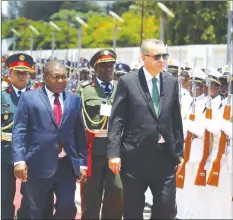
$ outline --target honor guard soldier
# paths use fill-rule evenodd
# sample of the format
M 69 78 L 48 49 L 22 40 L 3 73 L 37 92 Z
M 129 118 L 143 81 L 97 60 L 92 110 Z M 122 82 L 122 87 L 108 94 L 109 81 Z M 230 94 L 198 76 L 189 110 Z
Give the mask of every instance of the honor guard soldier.
M 198 206 L 198 201 L 196 193 L 196 189 L 194 183 L 196 175 L 198 165 L 201 159 L 203 148 L 203 135 L 204 131 L 202 128 L 204 127 L 203 122 L 205 118 L 204 112 L 207 99 L 204 93 L 204 88 L 206 76 L 204 72 L 200 68 L 196 67 L 194 69 L 189 71 L 188 73 L 190 77 L 189 91 L 191 95 L 192 99 L 185 105 L 188 105 L 187 111 L 183 113 L 183 125 L 185 140 L 184 148 L 184 152 L 188 151 L 187 150 L 187 143 L 190 143 L 190 149 L 189 158 L 186 163 L 185 170 L 185 176 L 177 177 L 180 178 L 184 181 L 184 187 L 177 187 L 177 206 L 178 210 L 177 219 L 186 219 L 195 218 L 197 212 Z M 195 121 L 190 120 L 190 114 L 195 114 Z M 188 138 L 187 132 L 191 132 L 191 136 Z M 189 201 L 187 204 L 187 199 Z M 192 198 L 192 200 L 189 199 Z
M 219 77 L 219 80 L 221 84 L 220 87 L 220 95 L 223 102 L 227 97 L 228 95 L 228 79 L 227 81 L 228 75 L 230 72 L 228 65 L 225 65 L 222 69 L 222 76 Z
M 19 53 L 8 57 L 6 61 L 6 65 L 10 70 L 9 74 L 11 81 L 11 85 L 1 92 L 2 97 L 1 110 L 1 129 L 2 133 L 1 140 L 2 151 L 1 149 L 2 159 L 2 183 L 1 187 L 2 195 L 2 219 L 13 219 L 15 211 L 14 203 L 14 199 L 16 190 L 16 180 L 14 174 L 14 166 L 12 163 L 11 145 L 12 137 L 13 117 L 16 110 L 21 93 L 30 90 L 27 86 L 27 82 L 29 77 L 29 73 L 31 69 L 33 62 L 33 58 L 27 54 Z M 28 206 L 28 201 L 27 196 L 22 193 L 23 196 L 21 202 L 21 206 L 17 214 L 17 218 L 20 219 L 30 218 L 29 213 Z
M 178 60 L 169 58 L 167 62 L 168 66 L 168 72 L 175 77 L 178 78 L 178 74 L 179 68 L 180 65 Z M 185 68 L 181 67 L 181 71 L 182 70 Z
M 115 175 L 109 168 L 107 154 L 107 135 L 108 121 L 111 110 L 111 105 L 113 101 L 116 90 L 116 83 L 113 79 L 114 75 L 114 67 L 116 60 L 116 55 L 114 51 L 110 49 L 102 49 L 93 55 L 90 61 L 90 66 L 95 69 L 96 79 L 92 82 L 84 81 L 78 92 L 81 96 L 83 101 L 83 115 L 88 141 L 88 171 L 87 169 L 88 177 L 87 182 L 81 187 L 82 219 L 99 219 L 99 215 L 103 219 L 122 219 L 122 185 L 120 175 Z
M 129 65 L 122 63 L 117 63 L 115 66 L 115 80 L 118 81 L 120 77 L 130 72 L 131 70 Z

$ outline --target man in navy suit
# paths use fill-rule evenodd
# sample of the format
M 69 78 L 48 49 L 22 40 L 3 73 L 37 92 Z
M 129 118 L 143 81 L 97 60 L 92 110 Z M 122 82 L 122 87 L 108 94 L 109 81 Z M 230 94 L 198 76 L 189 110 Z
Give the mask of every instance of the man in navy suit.
M 81 114 L 82 103 L 80 97 L 70 92 L 64 91 L 67 81 L 67 71 L 64 65 L 57 61 L 50 61 L 45 65 L 44 80 L 45 85 L 39 89 L 32 90 L 23 94 L 19 102 L 15 117 L 15 122 L 13 132 L 12 152 L 14 165 L 14 170 L 16 178 L 20 179 L 26 183 L 26 189 L 29 199 L 32 219 L 45 219 L 46 204 L 52 193 L 55 193 L 56 199 L 54 218 L 74 219 L 77 211 L 74 200 L 76 185 L 76 180 L 81 182 L 86 180 L 86 172 L 87 160 L 86 156 L 87 152 L 87 146 L 83 121 Z

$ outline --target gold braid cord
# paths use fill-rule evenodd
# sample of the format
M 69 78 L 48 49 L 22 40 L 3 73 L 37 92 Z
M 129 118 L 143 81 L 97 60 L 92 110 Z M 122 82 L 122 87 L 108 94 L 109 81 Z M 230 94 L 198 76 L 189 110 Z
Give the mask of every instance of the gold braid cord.
M 14 122 L 11 122 L 10 124 L 6 126 L 1 128 L 2 131 L 7 130 L 9 128 L 13 127 Z
M 6 141 L 11 142 L 12 140 L 12 133 L 1 132 L 1 139 L 2 141 Z M 12 127 L 14 123 L 12 121 L 10 124 L 6 126 L 1 128 L 1 131 L 7 130 L 7 129 Z
M 107 122 L 108 122 L 108 118 L 107 116 L 103 116 L 103 118 L 99 121 L 96 122 L 91 119 L 86 110 L 84 100 L 83 90 L 82 88 L 80 89 L 81 93 L 82 105 L 83 105 L 82 112 L 83 119 L 85 127 L 90 133 L 94 133 L 94 134 L 103 132 L 104 134 L 105 132 L 104 128 Z M 92 130 L 89 128 L 88 128 L 85 116 L 86 116 L 89 121 L 93 124 L 96 125 L 101 125 L 99 124 L 103 123 L 100 130 L 96 131 L 98 130 Z

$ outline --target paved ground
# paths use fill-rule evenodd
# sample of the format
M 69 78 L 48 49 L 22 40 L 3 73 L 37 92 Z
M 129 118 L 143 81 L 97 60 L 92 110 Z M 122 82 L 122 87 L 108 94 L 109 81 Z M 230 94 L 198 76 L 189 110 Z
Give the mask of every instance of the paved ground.
M 76 194 L 75 196 L 75 200 L 77 207 L 78 212 L 76 216 L 76 219 L 80 219 L 81 208 L 80 203 L 80 191 L 79 184 L 77 184 Z M 21 201 L 20 186 L 20 181 L 17 180 L 16 187 L 16 192 L 15 199 L 14 203 L 16 207 L 16 211 L 17 210 L 19 206 Z M 150 214 L 148 213 L 144 213 L 144 219 L 148 219 L 150 218 Z

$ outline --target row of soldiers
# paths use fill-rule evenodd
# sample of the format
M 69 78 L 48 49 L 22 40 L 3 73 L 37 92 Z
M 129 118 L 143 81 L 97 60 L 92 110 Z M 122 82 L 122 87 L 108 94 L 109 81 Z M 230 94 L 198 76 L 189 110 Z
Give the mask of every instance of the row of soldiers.
M 185 164 L 186 176 L 182 176 L 184 181 L 183 185 L 177 186 L 178 218 L 204 218 L 208 213 L 208 217 L 217 216 L 230 216 L 224 211 L 228 203 L 229 190 L 230 185 L 226 186 L 224 179 L 229 183 L 229 176 L 233 173 L 227 167 L 221 166 L 224 171 L 221 175 L 219 186 L 209 190 L 207 186 L 200 186 L 195 185 L 194 179 L 196 175 L 199 163 L 202 159 L 205 128 L 210 130 L 213 144 L 206 163 L 206 170 L 210 170 L 213 160 L 216 156 L 218 149 L 219 130 L 223 130 L 231 138 L 229 124 L 222 120 L 220 124 L 224 126 L 217 129 L 219 122 L 222 117 L 229 91 L 227 88 L 229 71 L 224 67 L 221 73 L 212 68 L 208 68 L 210 71 L 207 76 L 204 71 L 197 67 L 191 62 L 185 62 L 184 66 L 180 67 L 179 62 L 174 59 L 167 60 L 167 68 L 170 73 L 179 80 L 180 88 L 180 101 L 184 127 L 184 131 L 186 138 L 191 132 L 191 152 L 188 159 Z M 64 62 L 70 75 L 67 84 L 67 90 L 75 91 L 82 97 L 83 103 L 83 115 L 88 141 L 88 181 L 81 186 L 82 210 L 82 219 L 99 219 L 100 209 L 101 211 L 101 218 L 120 219 L 122 216 L 122 183 L 119 175 L 114 175 L 108 167 L 107 153 L 107 132 L 108 116 L 100 116 L 100 108 L 103 103 L 112 104 L 117 86 L 117 81 L 123 74 L 130 74 L 130 67 L 125 64 L 120 63 L 116 63 L 117 57 L 116 53 L 109 49 L 103 49 L 94 54 L 89 63 L 83 60 L 86 64 L 85 70 L 87 73 L 76 72 L 76 69 Z M 7 88 L 2 93 L 2 133 L 2 149 L 6 170 L 2 174 L 5 180 L 1 190 L 5 192 L 2 202 L 5 212 L 3 216 L 13 219 L 14 211 L 13 201 L 15 192 L 15 181 L 11 159 L 10 145 L 11 139 L 11 133 L 13 122 L 13 117 L 18 101 L 20 97 L 20 93 L 30 89 L 27 85 L 20 85 L 20 79 L 21 75 L 31 73 L 35 68 L 36 75 L 34 79 L 34 83 L 42 80 L 44 62 L 38 61 L 34 69 L 35 64 L 32 58 L 25 54 L 16 54 L 11 56 L 5 61 L 8 68 L 11 81 Z M 208 95 L 206 81 L 211 81 L 209 88 L 212 104 L 212 120 L 207 125 L 203 124 L 207 107 Z M 208 212 L 205 204 L 212 204 L 220 198 L 223 202 L 222 193 L 226 203 L 219 205 L 212 214 Z M 23 196 L 21 203 L 21 210 L 25 210 L 22 218 L 26 219 L 28 204 L 24 189 L 22 184 L 21 192 Z M 229 147 L 224 152 L 226 164 L 230 163 L 230 151 L 233 149 Z M 48 219 L 52 214 L 51 209 L 53 202 L 53 197 L 48 203 Z M 195 106 L 195 120 L 193 121 L 188 118 Z M 24 62 L 26 66 L 16 66 L 17 62 Z M 179 182 L 179 175 L 177 175 L 177 182 Z M 37 88 L 35 85 L 30 88 Z M 21 218 L 19 214 L 17 218 Z M 184 148 L 186 147 L 187 139 Z M 225 213 L 220 213 L 220 210 Z
M 82 82 L 87 81 L 94 80 L 95 78 L 95 71 L 90 65 L 89 61 L 85 58 L 81 57 L 78 62 L 73 62 L 66 60 L 59 60 L 62 64 L 64 64 L 67 69 L 69 78 L 66 89 L 70 91 L 75 92 Z M 47 62 L 51 60 L 58 60 L 56 57 L 50 57 L 47 59 L 42 59 L 38 58 L 35 63 L 34 60 L 31 69 L 29 73 L 29 78 L 27 86 L 32 89 L 40 87 L 42 87 L 43 83 L 43 77 L 44 67 Z M 131 68 L 128 64 L 117 62 L 115 66 L 114 76 L 114 80 L 118 81 L 119 77 L 137 68 L 141 65 L 137 63 L 134 63 Z M 7 56 L 3 56 L 2 59 L 2 79 L 3 83 L 2 85 L 2 89 L 6 88 L 10 83 L 9 71 L 5 64 L 5 59 L 6 61 Z
M 191 62 L 187 62 L 185 68 L 181 68 L 180 80 L 181 78 L 181 95 L 180 100 L 185 140 L 184 149 L 184 161 L 178 169 L 176 178 L 177 186 L 177 195 L 178 219 L 208 219 L 215 218 L 232 219 L 233 215 L 232 190 L 233 186 L 232 177 L 233 179 L 232 168 L 232 103 L 232 82 L 233 82 L 231 66 L 227 65 L 217 70 L 211 67 L 203 70 Z M 180 65 L 178 61 L 173 61 L 173 74 L 177 74 Z

